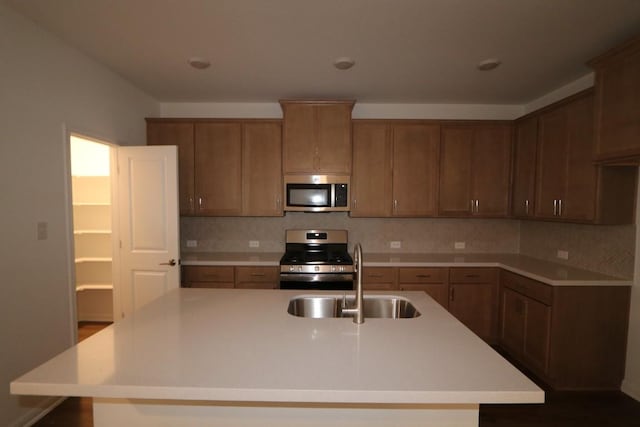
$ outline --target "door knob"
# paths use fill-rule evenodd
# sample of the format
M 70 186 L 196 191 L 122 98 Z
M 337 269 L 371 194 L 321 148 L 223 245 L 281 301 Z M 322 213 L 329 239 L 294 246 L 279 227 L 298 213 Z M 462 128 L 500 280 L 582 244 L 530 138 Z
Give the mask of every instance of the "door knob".
M 168 260 L 170 261 L 165 263 L 161 263 L 158 265 L 164 265 L 175 266 L 176 264 L 176 263 L 175 259 L 170 259 L 172 260 Z

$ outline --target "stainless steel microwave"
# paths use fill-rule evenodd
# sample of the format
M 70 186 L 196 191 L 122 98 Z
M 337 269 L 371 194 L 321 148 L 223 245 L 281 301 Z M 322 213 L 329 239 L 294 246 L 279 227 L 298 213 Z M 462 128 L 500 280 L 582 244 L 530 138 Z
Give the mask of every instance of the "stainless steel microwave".
M 350 206 L 349 188 L 350 186 L 350 176 L 340 175 L 284 175 L 285 211 L 318 212 L 343 211 L 350 211 Z

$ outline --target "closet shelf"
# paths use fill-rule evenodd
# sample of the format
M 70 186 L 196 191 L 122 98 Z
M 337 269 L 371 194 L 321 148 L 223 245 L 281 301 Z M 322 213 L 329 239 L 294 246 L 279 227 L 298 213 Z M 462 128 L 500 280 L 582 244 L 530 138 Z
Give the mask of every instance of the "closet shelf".
M 107 229 L 77 229 L 73 231 L 75 235 L 92 234 L 111 234 L 112 232 L 111 230 Z
M 72 204 L 74 207 L 78 206 L 82 207 L 87 206 L 91 207 L 92 206 L 100 206 L 109 207 L 112 205 L 108 202 L 75 202 Z
M 110 257 L 81 257 L 75 259 L 75 263 L 98 262 L 112 262 L 112 258 Z
M 111 290 L 113 289 L 113 285 L 108 283 L 88 283 L 86 284 L 80 284 L 76 286 L 76 291 L 95 290 Z

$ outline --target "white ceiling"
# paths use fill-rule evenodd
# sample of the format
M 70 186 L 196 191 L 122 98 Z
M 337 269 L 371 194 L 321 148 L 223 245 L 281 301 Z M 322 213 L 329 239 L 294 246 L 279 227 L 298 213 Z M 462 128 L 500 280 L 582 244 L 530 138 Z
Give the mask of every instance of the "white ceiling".
M 585 62 L 614 45 L 640 32 L 640 0 L 104 0 L 7 0 L 15 9 L 121 75 L 161 102 L 273 102 L 282 98 L 353 98 L 361 102 L 402 103 L 523 104 L 588 73 Z M 501 58 L 503 65 L 492 72 L 479 72 L 475 67 L 478 62 L 491 57 Z M 208 57 L 213 66 L 200 72 L 188 66 L 187 59 L 193 56 Z M 333 59 L 349 55 L 357 62 L 354 68 L 339 72 L 333 66 Z

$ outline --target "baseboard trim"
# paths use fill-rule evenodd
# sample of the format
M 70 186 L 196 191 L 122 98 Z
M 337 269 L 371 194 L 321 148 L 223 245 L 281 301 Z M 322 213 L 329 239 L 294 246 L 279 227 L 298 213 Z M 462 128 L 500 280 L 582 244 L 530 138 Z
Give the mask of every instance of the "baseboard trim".
M 18 419 L 9 425 L 11 427 L 31 427 L 68 398 L 64 397 L 47 397 L 42 400 L 40 407 L 31 409 Z
M 634 384 L 628 381 L 624 380 L 622 383 L 621 390 L 623 392 L 637 401 L 640 402 L 640 387 L 638 384 Z

